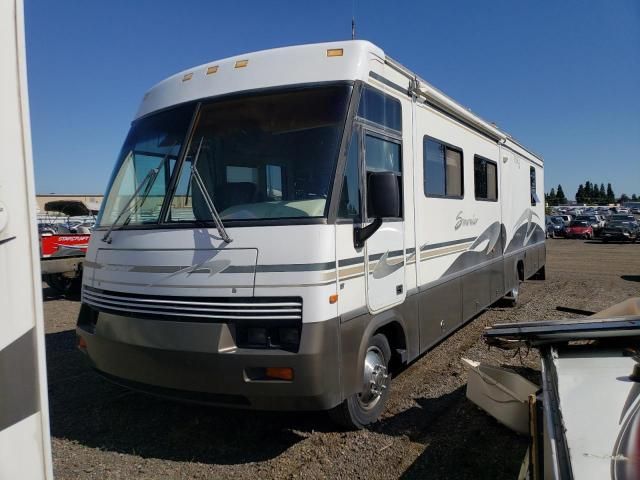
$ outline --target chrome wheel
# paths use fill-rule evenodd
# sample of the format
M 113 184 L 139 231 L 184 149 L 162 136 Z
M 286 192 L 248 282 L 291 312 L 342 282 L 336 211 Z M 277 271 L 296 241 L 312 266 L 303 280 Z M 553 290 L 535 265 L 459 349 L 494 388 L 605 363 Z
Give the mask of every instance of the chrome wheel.
M 364 383 L 363 390 L 358 396 L 358 401 L 363 409 L 371 409 L 375 407 L 388 386 L 388 379 L 389 377 L 384 356 L 381 350 L 376 346 L 370 346 L 366 354 L 364 364 L 364 374 L 363 379 Z
M 381 333 L 377 333 L 368 340 L 362 361 L 359 368 L 362 373 L 362 384 L 360 393 L 355 393 L 344 399 L 344 401 L 329 411 L 331 418 L 336 422 L 350 429 L 360 429 L 377 421 L 385 406 L 386 400 L 389 396 L 391 384 L 391 373 L 389 369 L 389 363 L 392 357 L 392 353 L 386 336 Z
M 519 294 L 519 284 L 520 282 L 518 281 L 517 285 L 512 289 L 510 294 L 511 298 L 515 301 L 517 301 Z

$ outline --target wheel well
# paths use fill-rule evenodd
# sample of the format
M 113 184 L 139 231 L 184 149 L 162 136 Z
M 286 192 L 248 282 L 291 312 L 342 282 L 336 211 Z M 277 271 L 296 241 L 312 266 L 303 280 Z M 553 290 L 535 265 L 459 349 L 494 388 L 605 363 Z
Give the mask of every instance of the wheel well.
M 406 351 L 406 340 L 404 330 L 400 323 L 393 321 L 379 328 L 375 331 L 374 335 L 379 333 L 385 335 L 391 349 L 392 355 L 390 363 L 390 368 L 393 373 L 402 367 L 403 361 L 401 351 Z
M 517 264 L 517 270 L 518 278 L 520 281 L 524 281 L 525 280 L 524 269 L 524 262 L 521 260 L 519 260 Z

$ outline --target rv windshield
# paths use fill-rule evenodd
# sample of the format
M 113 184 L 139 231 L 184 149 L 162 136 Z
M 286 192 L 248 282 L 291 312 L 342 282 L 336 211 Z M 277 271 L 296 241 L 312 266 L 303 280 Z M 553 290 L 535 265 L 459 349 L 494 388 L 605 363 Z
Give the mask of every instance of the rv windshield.
M 114 222 L 124 225 L 138 225 L 157 222 L 173 170 L 194 109 L 192 105 L 172 109 L 135 122 L 132 127 L 123 146 L 111 180 L 106 199 L 97 221 L 98 226 L 115 226 Z
M 352 87 L 343 85 L 300 89 L 239 97 L 211 102 L 202 106 L 179 176 L 170 207 L 167 222 L 185 222 L 212 221 L 211 212 L 199 187 L 193 183 L 192 163 L 199 174 L 223 221 L 245 221 L 252 220 L 321 217 L 325 215 L 342 132 Z

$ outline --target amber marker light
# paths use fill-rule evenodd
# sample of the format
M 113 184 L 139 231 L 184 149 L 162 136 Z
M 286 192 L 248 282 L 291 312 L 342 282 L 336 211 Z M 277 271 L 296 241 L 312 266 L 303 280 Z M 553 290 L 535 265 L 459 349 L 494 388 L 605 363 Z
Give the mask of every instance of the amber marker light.
M 79 349 L 85 350 L 87 349 L 87 345 L 86 341 L 82 336 L 78 336 L 77 339 L 77 345 Z
M 248 64 L 248 60 L 237 60 L 235 64 L 235 68 L 243 68 L 247 66 Z
M 329 297 L 329 302 L 330 304 L 334 304 L 337 303 L 338 299 L 338 294 L 334 294 Z
M 217 66 L 212 66 L 207 68 L 206 72 L 206 76 L 207 75 L 215 74 L 218 70 L 218 66 L 216 65 Z
M 327 57 L 339 57 L 343 56 L 343 49 L 341 48 L 337 49 L 327 49 Z
M 193 73 L 187 73 L 189 74 L 185 74 L 182 79 L 183 82 L 191 80 L 193 76 Z
M 293 369 L 286 367 L 267 367 L 265 370 L 265 374 L 268 378 L 284 380 L 290 381 L 293 380 Z

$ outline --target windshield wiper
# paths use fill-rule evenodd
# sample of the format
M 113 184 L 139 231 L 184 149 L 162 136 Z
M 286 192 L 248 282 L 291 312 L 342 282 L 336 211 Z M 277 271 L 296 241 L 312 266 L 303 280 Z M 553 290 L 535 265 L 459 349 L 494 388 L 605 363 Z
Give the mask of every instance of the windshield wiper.
M 112 242 L 111 235 L 121 217 L 128 211 L 129 211 L 129 215 L 125 221 L 126 222 L 144 202 L 148 195 L 154 183 L 164 159 L 163 159 L 158 166 L 150 170 L 128 200 L 101 240 L 109 244 Z M 147 188 L 140 198 L 141 201 L 133 209 L 129 210 L 129 205 L 136 199 L 138 194 L 146 184 Z
M 191 166 L 191 175 L 190 183 L 194 181 L 200 190 L 204 198 L 207 207 L 210 213 L 218 231 L 223 241 L 230 244 L 233 240 L 229 237 L 211 197 L 208 192 L 200 175 L 196 168 L 196 165 L 200 154 L 204 138 L 202 136 L 194 159 Z

